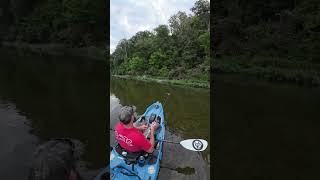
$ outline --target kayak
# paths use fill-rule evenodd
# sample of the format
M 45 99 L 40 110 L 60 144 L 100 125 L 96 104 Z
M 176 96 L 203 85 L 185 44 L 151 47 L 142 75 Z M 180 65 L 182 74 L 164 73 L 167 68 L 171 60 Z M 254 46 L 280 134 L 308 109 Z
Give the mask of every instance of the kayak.
M 161 103 L 157 101 L 149 106 L 146 110 L 144 114 L 138 119 L 136 123 L 145 123 L 149 125 L 155 121 L 160 125 L 155 132 L 155 141 L 158 143 L 156 148 L 152 154 L 139 155 L 135 160 L 128 160 L 128 155 L 122 151 L 117 150 L 114 146 L 110 154 L 110 162 L 109 166 L 110 174 L 110 179 L 115 180 L 122 180 L 126 179 L 131 180 L 156 180 L 158 176 L 160 169 L 160 163 L 162 159 L 163 151 L 163 142 L 165 135 L 165 123 L 163 107 Z M 146 132 L 149 130 L 147 128 Z

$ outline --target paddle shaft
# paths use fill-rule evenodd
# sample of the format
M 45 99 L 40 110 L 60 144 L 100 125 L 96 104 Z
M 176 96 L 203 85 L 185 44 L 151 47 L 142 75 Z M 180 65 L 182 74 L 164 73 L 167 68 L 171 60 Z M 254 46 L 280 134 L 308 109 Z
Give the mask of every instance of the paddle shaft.
M 166 140 L 160 140 L 163 142 L 175 144 L 181 144 L 179 142 L 175 142 Z

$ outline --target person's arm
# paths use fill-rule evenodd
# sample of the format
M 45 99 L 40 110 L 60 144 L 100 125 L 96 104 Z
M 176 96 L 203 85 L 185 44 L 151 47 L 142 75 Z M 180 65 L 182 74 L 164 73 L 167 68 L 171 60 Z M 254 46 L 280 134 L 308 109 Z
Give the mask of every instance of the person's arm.
M 140 126 L 136 123 L 133 123 L 133 125 L 136 129 L 144 131 L 145 130 L 149 127 L 148 126 L 144 124 Z
M 145 152 L 152 153 L 154 150 L 155 138 L 154 134 L 155 128 L 155 126 L 153 125 L 150 130 L 150 140 L 149 141 L 151 145 L 150 149 Z

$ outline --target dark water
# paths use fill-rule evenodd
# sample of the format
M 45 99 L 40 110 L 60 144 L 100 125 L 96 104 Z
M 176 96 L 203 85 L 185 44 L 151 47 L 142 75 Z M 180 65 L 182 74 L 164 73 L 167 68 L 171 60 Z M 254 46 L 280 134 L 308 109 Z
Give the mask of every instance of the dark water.
M 104 63 L 84 59 L 65 57 L 59 57 L 39 56 L 27 54 L 7 49 L 0 49 L 0 159 L 1 163 L 0 168 L 0 175 L 1 179 L 26 179 L 27 176 L 32 154 L 37 145 L 52 138 L 61 137 L 68 137 L 78 139 L 86 145 L 83 160 L 87 168 L 92 170 L 104 167 L 108 157 L 106 150 L 106 140 L 107 136 L 106 131 L 107 113 L 106 74 Z
M 166 138 L 169 140 L 179 141 L 183 139 L 196 138 L 202 138 L 210 141 L 210 97 L 209 90 L 205 89 L 200 89 L 184 88 L 175 86 L 171 86 L 155 83 L 149 83 L 131 80 L 127 80 L 116 78 L 111 78 L 110 95 L 110 107 L 111 117 L 110 126 L 113 128 L 118 121 L 117 116 L 121 105 L 127 105 L 132 104 L 136 106 L 138 114 L 142 114 L 149 105 L 158 100 L 164 103 L 167 91 L 171 94 L 164 107 L 165 115 L 167 126 Z M 200 153 L 187 150 L 177 145 L 169 144 L 165 144 L 164 149 L 164 154 L 159 176 L 159 180 L 166 179 L 209 179 L 210 175 L 209 169 L 210 167 L 210 145 L 204 152 Z M 114 142 L 114 136 L 111 132 L 110 141 L 113 145 Z
M 214 134 L 216 162 L 215 163 L 215 179 L 259 180 L 276 179 L 286 180 L 301 179 L 314 179 L 314 177 L 319 177 L 320 147 L 319 141 L 320 137 L 320 90 L 291 85 L 279 84 L 258 81 L 247 77 L 215 75 L 214 84 L 214 107 L 215 130 Z

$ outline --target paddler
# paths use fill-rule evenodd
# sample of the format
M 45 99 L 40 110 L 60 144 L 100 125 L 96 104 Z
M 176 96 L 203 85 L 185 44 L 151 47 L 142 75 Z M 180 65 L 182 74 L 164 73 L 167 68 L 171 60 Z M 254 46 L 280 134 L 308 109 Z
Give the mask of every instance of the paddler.
M 140 126 L 134 123 L 136 120 L 136 107 L 134 106 L 125 106 L 121 108 L 119 118 L 120 122 L 116 125 L 115 130 L 115 136 L 117 141 L 122 148 L 127 151 L 133 153 L 144 151 L 144 152 L 151 153 L 154 151 L 155 139 L 154 133 L 159 124 L 155 123 L 152 123 L 150 127 L 150 139 L 148 140 L 144 135 L 142 131 L 147 130 L 148 126 L 144 124 Z

